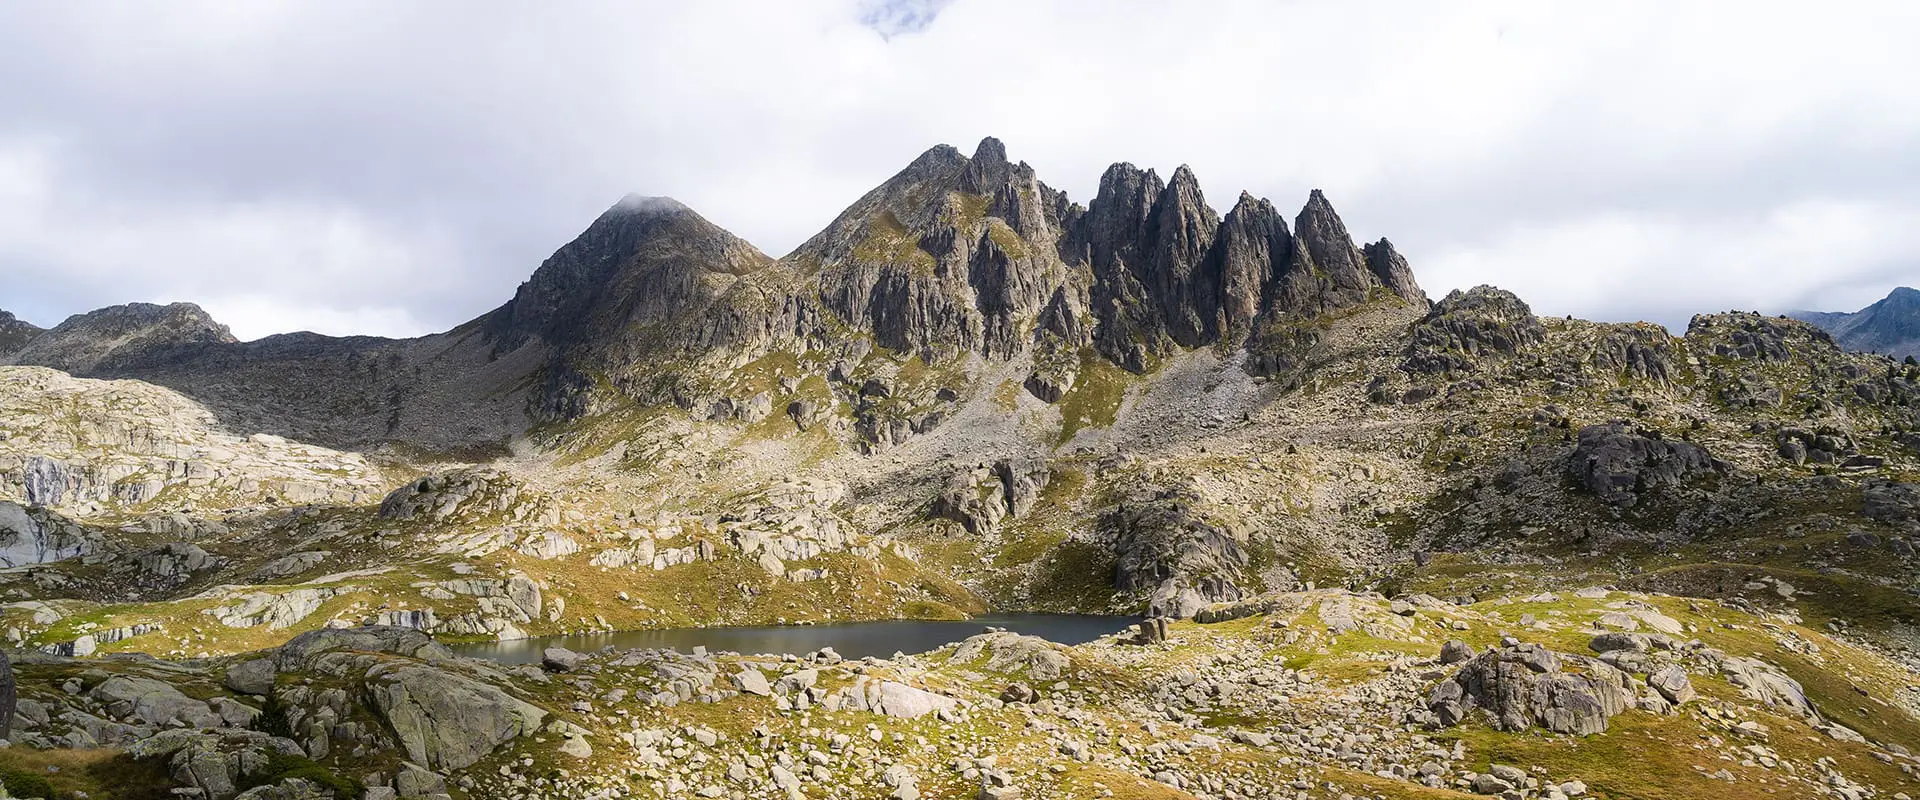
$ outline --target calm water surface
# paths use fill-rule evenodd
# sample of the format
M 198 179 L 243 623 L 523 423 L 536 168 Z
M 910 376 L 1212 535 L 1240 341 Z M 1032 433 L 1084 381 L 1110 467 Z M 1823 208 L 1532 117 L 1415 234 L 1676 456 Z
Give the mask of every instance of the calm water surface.
M 483 658 L 510 665 L 540 662 L 543 649 L 558 646 L 581 652 L 593 652 L 606 647 L 690 650 L 701 645 L 714 652 L 729 651 L 751 654 L 805 654 L 827 646 L 849 659 L 928 651 L 979 633 L 987 626 L 999 627 L 1069 645 L 1084 643 L 1122 630 L 1138 620 L 1131 617 L 1060 614 L 1006 614 L 981 616 L 965 621 L 930 621 L 904 620 L 788 626 L 682 628 L 565 635 L 452 646 L 462 656 Z

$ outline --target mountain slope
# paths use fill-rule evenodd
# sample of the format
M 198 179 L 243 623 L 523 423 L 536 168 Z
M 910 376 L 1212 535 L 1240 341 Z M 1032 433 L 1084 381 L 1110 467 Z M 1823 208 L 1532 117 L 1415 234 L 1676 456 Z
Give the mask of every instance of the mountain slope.
M 10 312 L 0 310 L 0 359 L 3 359 L 22 348 L 32 339 L 44 331 L 40 328 L 17 318 Z
M 1854 351 L 1883 353 L 1898 358 L 1920 356 L 1920 290 L 1901 286 L 1881 300 L 1857 312 L 1793 312 L 1791 316 L 1811 323 L 1828 332 L 1843 346 Z

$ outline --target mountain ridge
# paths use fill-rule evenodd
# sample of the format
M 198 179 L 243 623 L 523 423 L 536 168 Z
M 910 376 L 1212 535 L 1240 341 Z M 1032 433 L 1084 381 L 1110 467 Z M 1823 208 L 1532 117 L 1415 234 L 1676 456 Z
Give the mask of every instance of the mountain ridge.
M 1794 311 L 1789 316 L 1809 322 L 1825 330 L 1844 346 L 1852 350 L 1884 353 L 1897 358 L 1920 356 L 1920 291 L 1910 287 L 1898 287 L 1882 299 L 1856 312 L 1832 312 Z
M 633 401 L 697 407 L 744 400 L 717 396 L 696 363 L 722 352 L 723 360 L 751 360 L 775 351 L 840 346 L 848 325 L 882 348 L 935 360 L 973 351 L 989 358 L 1066 362 L 1087 346 L 1136 374 L 1175 349 L 1240 343 L 1279 320 L 1298 321 L 1365 302 L 1376 287 L 1417 306 L 1427 303 L 1404 260 L 1386 240 L 1357 248 L 1322 192 L 1313 189 L 1291 233 L 1271 203 L 1244 195 L 1224 219 L 1206 205 L 1196 178 L 1183 164 L 1168 183 L 1128 163 L 1114 164 L 1088 208 L 1043 184 L 1028 164 L 1009 162 L 1002 142 L 988 136 L 970 158 L 948 144 L 930 148 L 785 257 L 775 260 L 671 198 L 624 197 L 544 262 L 503 306 L 447 332 L 403 340 L 307 335 L 241 344 L 196 307 L 176 307 L 164 320 L 143 303 L 111 307 L 71 318 L 3 359 L 8 363 L 56 367 L 80 376 L 149 378 L 201 399 L 232 418 L 258 425 L 282 405 L 321 407 L 268 430 L 338 447 L 366 448 L 395 443 L 436 447 L 499 446 L 536 423 L 578 419 Z M 434 372 L 464 397 L 424 397 L 416 388 L 379 384 L 382 361 L 399 371 Z M 494 421 L 450 437 L 412 404 Z M 304 361 L 329 365 L 301 387 L 275 387 L 269 378 Z M 1047 395 L 1063 392 L 1077 370 L 1055 369 L 1032 376 Z M 497 384 L 456 379 L 512 355 L 512 366 L 489 368 Z M 260 385 L 267 398 L 256 404 L 230 390 L 241 381 Z M 321 418 L 361 408 L 359 420 Z M 502 405 L 507 395 L 526 402 L 521 410 Z

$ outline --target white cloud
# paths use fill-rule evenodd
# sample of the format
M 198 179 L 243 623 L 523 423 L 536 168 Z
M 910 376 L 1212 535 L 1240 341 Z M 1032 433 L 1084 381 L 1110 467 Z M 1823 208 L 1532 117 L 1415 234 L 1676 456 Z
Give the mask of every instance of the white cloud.
M 1542 307 L 1618 317 L 1870 297 L 1895 282 L 1920 283 L 1920 244 L 1808 213 L 1825 206 L 1877 225 L 1919 206 L 1914 179 L 1920 172 L 1920 52 L 1903 40 L 1920 26 L 1920 3 L 1863 1 L 1829 14 L 1786 2 L 1625 2 L 1583 6 L 1529 2 L 1104 2 L 845 0 L 825 3 L 571 4 L 557 10 L 510 3 L 342 2 L 0 6 L 0 71 L 38 78 L 0 84 L 0 142 L 30 142 L 36 154 L 0 166 L 38 179 L 0 188 L 0 256 L 39 289 L 0 288 L 0 306 L 34 304 L 39 318 L 152 295 L 255 298 L 263 331 L 297 324 L 446 328 L 504 300 L 542 258 L 626 192 L 672 195 L 778 256 L 928 146 L 998 135 L 1047 180 L 1085 202 L 1107 163 L 1124 159 L 1163 171 L 1189 162 L 1220 208 L 1245 187 L 1290 206 L 1322 186 L 1359 236 L 1391 236 L 1431 289 L 1499 281 Z

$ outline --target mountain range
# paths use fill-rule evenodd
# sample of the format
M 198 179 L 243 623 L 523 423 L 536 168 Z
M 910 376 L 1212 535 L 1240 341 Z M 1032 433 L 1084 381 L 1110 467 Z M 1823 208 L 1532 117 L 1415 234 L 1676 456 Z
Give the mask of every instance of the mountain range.
M 1794 312 L 1791 316 L 1811 323 L 1830 333 L 1842 346 L 1855 351 L 1883 353 L 1898 359 L 1920 356 L 1920 290 L 1900 286 L 1886 297 L 1856 312 Z
M 401 797 L 775 797 L 1455 797 L 1891 796 L 1913 790 L 1920 708 L 1920 371 L 1850 337 L 1898 330 L 1911 289 L 1846 319 L 1701 313 L 1680 337 L 1659 326 L 1539 317 L 1515 294 L 1486 285 L 1431 300 L 1391 241 L 1357 242 L 1319 189 L 1292 214 L 1244 191 L 1220 214 L 1192 174 L 1113 164 L 1083 206 L 987 138 L 971 153 L 935 146 L 851 205 L 793 252 L 774 259 L 671 198 L 626 196 L 555 252 L 498 308 L 445 332 L 407 340 L 291 334 L 244 342 L 193 304 L 110 306 L 43 330 L 0 316 L 0 625 L 17 652 L 24 738 L 34 749 L 122 751 L 167 782 L 223 799 L 341 774 Z M 936 652 L 847 662 L 830 652 L 776 656 L 548 651 L 545 670 L 476 663 L 436 648 L 453 644 L 648 628 L 964 618 L 991 610 L 1144 616 L 1132 632 L 1069 648 L 997 631 Z M 291 709 L 271 735 L 249 729 L 267 696 Z

